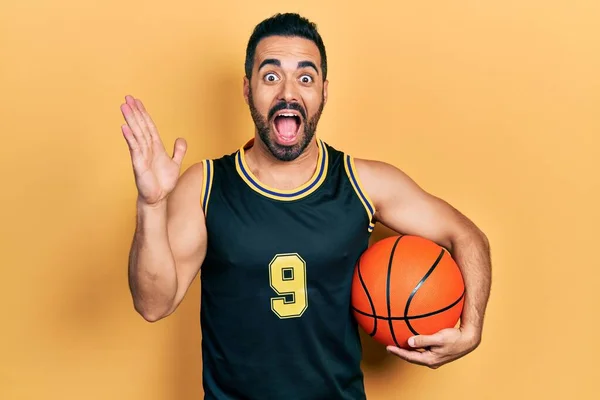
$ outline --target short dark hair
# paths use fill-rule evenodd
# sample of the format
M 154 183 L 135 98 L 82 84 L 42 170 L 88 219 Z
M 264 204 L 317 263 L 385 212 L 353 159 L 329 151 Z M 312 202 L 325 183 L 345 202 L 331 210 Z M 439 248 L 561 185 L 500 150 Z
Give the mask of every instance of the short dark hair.
M 317 29 L 317 25 L 296 13 L 278 13 L 269 18 L 265 19 L 256 26 L 247 44 L 245 64 L 245 73 L 247 78 L 251 79 L 256 48 L 261 39 L 271 36 L 302 37 L 310 40 L 314 42 L 319 50 L 321 58 L 321 67 L 324 81 L 327 77 L 327 59 L 325 47 L 322 39 Z

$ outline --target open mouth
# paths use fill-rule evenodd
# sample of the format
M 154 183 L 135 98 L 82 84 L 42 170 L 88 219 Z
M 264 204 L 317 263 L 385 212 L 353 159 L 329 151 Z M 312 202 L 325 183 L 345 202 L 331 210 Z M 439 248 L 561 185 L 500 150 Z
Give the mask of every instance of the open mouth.
M 282 110 L 275 115 L 274 120 L 274 130 L 280 142 L 285 143 L 289 143 L 294 142 L 298 135 L 302 122 L 300 114 L 296 111 Z

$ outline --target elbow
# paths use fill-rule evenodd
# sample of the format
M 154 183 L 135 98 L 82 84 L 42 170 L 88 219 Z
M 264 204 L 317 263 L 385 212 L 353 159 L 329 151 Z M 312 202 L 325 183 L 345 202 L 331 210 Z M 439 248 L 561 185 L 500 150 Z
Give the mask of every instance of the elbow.
M 488 249 L 490 244 L 489 245 L 489 240 L 486 234 L 479 228 L 473 225 L 473 227 L 465 232 L 465 237 L 469 240 L 475 242 L 482 248 Z
M 450 244 L 450 248 L 454 250 L 456 247 L 465 246 L 470 246 L 475 245 L 479 249 L 487 254 L 490 252 L 490 243 L 486 234 L 479 228 L 472 223 L 464 224 L 454 231 L 449 240 Z
M 158 307 L 144 306 L 136 302 L 134 305 L 135 311 L 146 321 L 150 323 L 158 322 L 168 316 L 169 314 L 168 310 L 164 307 Z
M 150 323 L 158 322 L 164 318 L 164 316 L 159 314 L 146 312 L 141 312 L 140 314 L 144 319 L 146 321 Z
M 486 253 L 490 253 L 490 244 L 489 240 L 487 236 L 483 231 L 478 228 L 476 230 L 476 235 L 479 241 L 482 248 Z

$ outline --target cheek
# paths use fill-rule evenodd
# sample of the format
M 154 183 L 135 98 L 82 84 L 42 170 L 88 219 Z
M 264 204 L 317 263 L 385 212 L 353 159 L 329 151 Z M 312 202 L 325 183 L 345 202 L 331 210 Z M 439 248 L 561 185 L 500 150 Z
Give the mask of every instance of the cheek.
M 261 87 L 260 86 L 255 89 L 257 90 L 252 92 L 253 96 L 252 96 L 255 107 L 260 111 L 266 114 L 270 108 L 273 103 L 275 97 L 273 91 L 274 90 L 268 90 L 271 88 Z
M 304 100 L 307 110 L 311 115 L 317 112 L 323 100 L 321 88 L 317 90 L 312 90 L 308 93 L 303 96 Z

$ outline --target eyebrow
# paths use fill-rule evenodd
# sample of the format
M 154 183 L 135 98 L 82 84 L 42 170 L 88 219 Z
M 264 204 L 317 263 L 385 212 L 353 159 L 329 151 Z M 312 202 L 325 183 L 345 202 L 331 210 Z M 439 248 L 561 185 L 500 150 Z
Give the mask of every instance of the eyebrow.
M 259 66 L 258 70 L 262 69 L 265 65 L 274 65 L 281 68 L 281 64 L 280 60 L 271 58 L 269 59 L 264 59 Z M 318 75 L 318 70 L 316 66 L 313 62 L 309 61 L 301 61 L 299 62 L 298 63 L 298 69 L 303 68 L 309 67 L 314 69 Z
M 316 66 L 313 62 L 309 61 L 300 61 L 298 64 L 298 68 L 302 68 L 309 67 L 314 69 L 318 76 L 318 70 Z
M 279 60 L 277 59 L 265 59 L 264 62 L 263 60 L 259 66 L 258 70 L 262 69 L 265 65 L 274 65 L 280 67 L 281 67 L 281 64 Z

